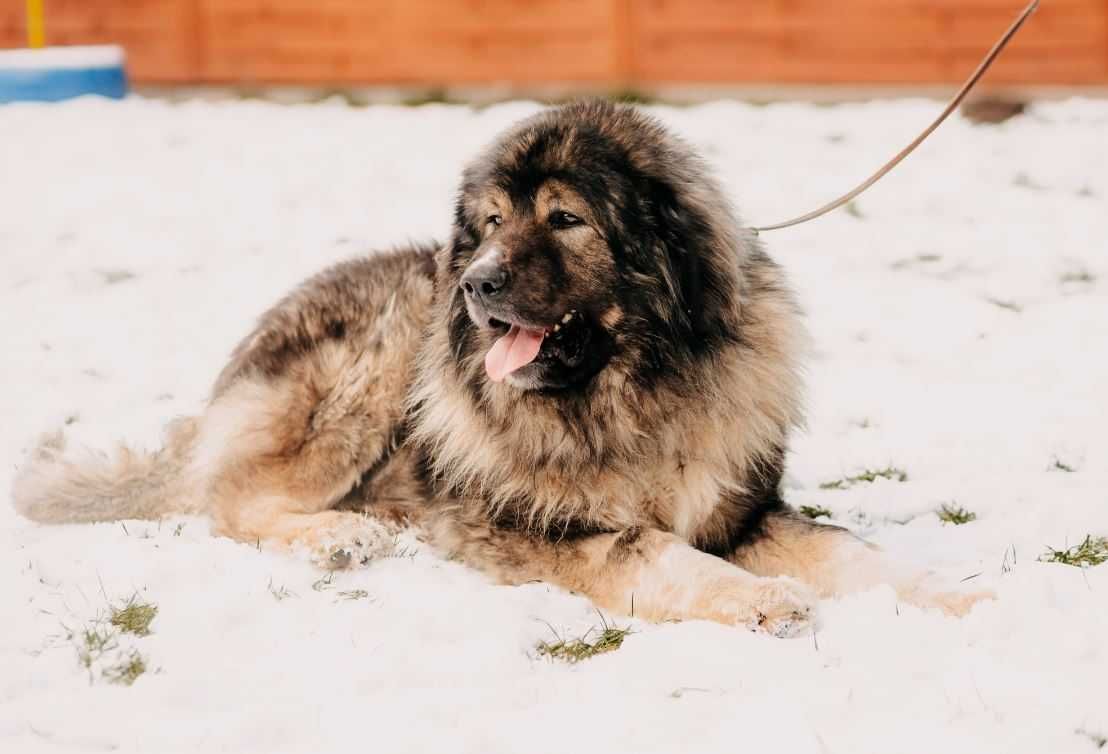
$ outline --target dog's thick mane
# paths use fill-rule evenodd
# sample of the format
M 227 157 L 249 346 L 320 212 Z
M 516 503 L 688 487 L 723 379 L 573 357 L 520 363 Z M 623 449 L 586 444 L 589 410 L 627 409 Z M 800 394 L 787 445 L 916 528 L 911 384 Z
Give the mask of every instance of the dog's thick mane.
M 432 471 L 453 494 L 493 516 L 545 532 L 570 528 L 613 530 L 641 524 L 662 524 L 710 539 L 727 536 L 713 530 L 717 500 L 741 497 L 758 487 L 764 470 L 776 482 L 788 430 L 800 420 L 798 360 L 804 339 L 798 312 L 776 266 L 763 254 L 754 237 L 741 233 L 734 213 L 691 149 L 633 108 L 589 103 L 539 114 L 505 136 L 464 176 L 452 242 L 439 253 L 432 329 L 420 355 L 411 400 L 411 437 L 423 448 Z M 615 343 L 613 359 L 584 389 L 551 393 L 523 391 L 482 378 L 482 354 L 475 345 L 458 289 L 458 255 L 474 246 L 471 198 L 491 178 L 524 168 L 532 172 L 570 174 L 576 161 L 600 151 L 619 175 L 603 175 L 604 195 L 591 195 L 611 221 L 607 233 L 625 271 L 621 319 L 610 327 Z M 672 478 L 676 458 L 684 485 L 676 490 L 660 480 Z

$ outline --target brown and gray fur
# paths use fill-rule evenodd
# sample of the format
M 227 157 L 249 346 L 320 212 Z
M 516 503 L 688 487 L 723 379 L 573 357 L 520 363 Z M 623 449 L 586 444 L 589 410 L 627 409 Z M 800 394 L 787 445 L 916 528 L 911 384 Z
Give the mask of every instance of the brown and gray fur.
M 308 548 L 330 568 L 367 560 L 385 549 L 393 526 L 411 523 L 442 553 L 459 558 L 505 583 L 544 580 L 587 595 L 599 606 L 655 619 L 709 619 L 788 634 L 808 622 L 815 600 L 887 581 L 908 601 L 962 614 L 982 595 L 932 589 L 921 575 L 896 569 L 879 550 L 837 527 L 816 525 L 792 513 L 778 493 L 790 431 L 801 421 L 800 362 L 806 345 L 801 316 L 780 270 L 739 222 L 692 149 L 634 108 L 587 102 L 544 112 L 509 130 L 471 164 L 462 177 L 452 237 L 442 246 L 405 249 L 340 264 L 308 281 L 264 315 L 219 376 L 204 414 L 171 424 L 165 449 L 150 456 L 123 450 L 118 458 L 69 458 L 58 436 L 40 445 L 16 479 L 13 501 L 22 514 L 43 522 L 91 521 L 186 512 L 210 515 L 217 532 L 239 540 Z M 482 360 L 511 322 L 547 330 L 540 358 L 497 383 L 487 377 Z

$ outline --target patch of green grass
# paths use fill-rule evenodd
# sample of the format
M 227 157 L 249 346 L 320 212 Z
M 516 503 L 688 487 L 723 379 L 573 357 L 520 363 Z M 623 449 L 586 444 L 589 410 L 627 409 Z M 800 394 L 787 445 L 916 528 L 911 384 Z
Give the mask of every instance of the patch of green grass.
M 352 590 L 340 591 L 336 594 L 338 598 L 349 601 L 350 601 L 368 598 L 369 594 L 367 590 L 361 589 L 356 589 Z
M 151 623 L 158 613 L 158 609 L 156 605 L 138 600 L 136 595 L 123 605 L 111 608 L 109 623 L 124 633 L 131 633 L 137 636 L 145 636 L 150 633 L 149 628 Z
M 536 650 L 540 656 L 573 664 L 620 648 L 626 636 L 631 633 L 630 629 L 617 627 L 604 622 L 595 641 L 589 642 L 589 636 L 597 629 L 591 628 L 579 638 L 564 639 L 555 633 L 556 640 L 552 642 L 540 641 L 536 646 Z
M 146 672 L 147 668 L 145 659 L 137 649 L 132 649 L 120 657 L 118 661 L 103 668 L 102 677 L 109 682 L 129 686 L 133 684 L 136 679 Z
M 100 659 L 104 654 L 118 648 L 117 633 L 98 624 L 92 624 L 78 632 L 69 632 L 67 638 L 75 644 L 79 663 L 87 669 L 91 670 L 93 663 Z
M 858 219 L 864 219 L 865 216 L 855 201 L 849 201 L 845 207 L 845 212 L 852 217 Z
M 822 517 L 826 517 L 830 518 L 832 516 L 832 512 L 828 509 L 821 506 L 803 505 L 799 507 L 799 512 L 803 515 L 811 519 L 816 519 Z
M 949 523 L 955 525 L 961 525 L 976 520 L 977 515 L 961 506 L 954 503 L 947 503 L 942 505 L 935 513 L 943 523 Z
M 130 646 L 128 642 L 121 643 L 121 639 L 126 633 L 138 637 L 144 637 L 150 635 L 150 626 L 158 612 L 157 606 L 139 599 L 137 593 L 125 602 L 116 605 L 108 604 L 107 611 L 99 613 L 77 629 L 70 629 L 63 624 L 65 640 L 74 646 L 79 664 L 88 672 L 90 683 L 99 680 L 129 686 L 148 669 L 146 657 L 134 646 Z
M 147 667 L 145 659 L 137 649 L 132 648 L 126 651 L 120 651 L 118 640 L 119 632 L 105 625 L 98 620 L 78 632 L 69 632 L 68 639 L 73 642 L 77 650 L 79 664 L 89 672 L 90 682 L 95 679 L 98 671 L 100 677 L 109 682 L 129 686 L 146 671 Z
M 825 490 L 838 490 L 847 489 L 861 483 L 871 483 L 880 478 L 900 482 L 905 482 L 909 479 L 907 473 L 902 469 L 891 467 L 887 467 L 883 469 L 873 470 L 868 469 L 856 475 L 845 477 L 841 479 L 820 483 L 819 488 Z
M 1108 561 L 1108 537 L 1093 537 L 1088 534 L 1082 543 L 1062 550 L 1057 550 L 1048 547 L 1048 551 L 1039 557 L 1039 561 L 1046 562 L 1059 563 L 1079 567 L 1089 567 L 1098 565 Z

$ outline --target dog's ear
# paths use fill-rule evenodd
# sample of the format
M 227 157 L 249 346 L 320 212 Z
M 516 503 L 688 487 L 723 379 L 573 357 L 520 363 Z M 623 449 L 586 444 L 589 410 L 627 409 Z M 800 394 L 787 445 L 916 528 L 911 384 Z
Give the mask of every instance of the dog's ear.
M 711 257 L 717 242 L 710 223 L 701 211 L 680 199 L 679 193 L 664 180 L 653 180 L 650 193 L 656 238 L 661 247 L 662 257 L 674 296 L 672 317 L 675 323 L 691 337 L 693 346 L 704 343 L 718 328 L 722 302 L 718 282 L 719 275 L 713 266 Z
M 465 201 L 465 194 L 463 190 L 459 195 L 455 203 L 454 218 L 450 234 L 450 239 L 441 252 L 438 267 L 448 279 L 456 282 L 456 278 L 461 275 L 481 241 L 480 234 L 469 215 Z
M 464 188 L 455 202 L 454 219 L 451 235 L 451 247 L 457 254 L 469 253 L 475 250 L 480 242 L 480 234 L 473 222 L 466 205 Z

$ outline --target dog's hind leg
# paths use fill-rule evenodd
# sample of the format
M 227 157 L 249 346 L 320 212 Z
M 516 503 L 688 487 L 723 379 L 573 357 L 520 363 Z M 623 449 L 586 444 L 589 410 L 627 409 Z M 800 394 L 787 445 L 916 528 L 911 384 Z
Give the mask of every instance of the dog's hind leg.
M 833 597 L 864 590 L 884 583 L 893 587 L 901 600 L 922 607 L 936 607 L 951 615 L 965 615 L 979 600 L 994 598 L 993 592 L 985 590 L 956 590 L 937 585 L 931 574 L 897 561 L 880 548 L 837 526 L 818 524 L 789 511 L 768 513 L 759 533 L 748 543 L 741 545 L 729 559 L 751 572 L 764 576 L 790 576 L 810 586 L 822 597 Z
M 204 468 L 209 505 L 216 532 L 246 542 L 307 549 L 324 567 L 346 567 L 388 552 L 393 538 L 385 525 L 358 513 L 331 509 L 357 484 L 366 470 L 385 459 L 396 446 L 403 388 L 388 381 L 403 381 L 403 375 L 385 377 L 380 370 L 388 365 L 370 363 L 370 356 L 338 352 L 343 346 L 321 346 L 279 379 L 243 378 L 235 381 L 213 401 L 202 422 L 195 463 Z
M 393 540 L 386 524 L 356 512 L 335 509 L 362 480 L 389 463 L 404 423 L 404 403 L 431 296 L 430 249 L 412 249 L 343 263 L 311 279 L 263 315 L 256 330 L 241 343 L 217 381 L 212 401 L 203 417 L 195 451 L 196 475 L 205 479 L 208 504 L 216 532 L 245 542 L 305 548 L 325 567 L 352 565 L 388 551 Z

